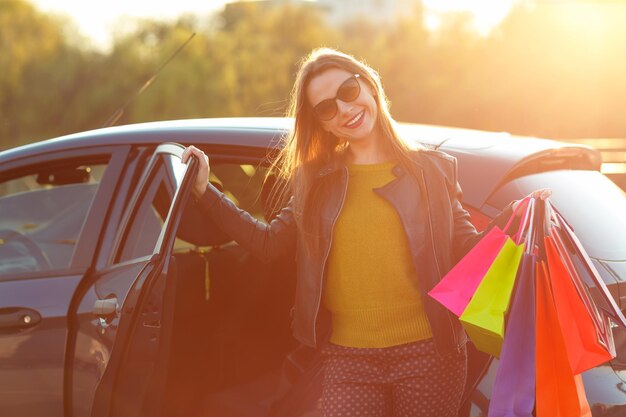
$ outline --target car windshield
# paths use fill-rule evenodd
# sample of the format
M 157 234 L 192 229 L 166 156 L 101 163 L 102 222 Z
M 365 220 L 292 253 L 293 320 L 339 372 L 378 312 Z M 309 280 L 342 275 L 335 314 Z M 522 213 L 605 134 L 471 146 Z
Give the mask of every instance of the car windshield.
M 551 188 L 553 193 L 551 199 L 554 205 L 561 213 L 574 230 L 589 255 L 596 259 L 612 261 L 626 261 L 626 255 L 626 193 L 598 171 L 588 171 L 563 170 L 545 172 L 526 176 L 513 180 L 501 188 L 489 199 L 488 204 L 501 209 L 513 199 L 518 199 L 539 188 Z

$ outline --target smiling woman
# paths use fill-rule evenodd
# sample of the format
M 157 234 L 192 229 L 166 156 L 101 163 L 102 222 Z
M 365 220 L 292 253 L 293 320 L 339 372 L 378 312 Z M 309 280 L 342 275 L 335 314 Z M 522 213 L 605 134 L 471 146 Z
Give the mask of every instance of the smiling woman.
M 375 131 L 375 123 L 378 117 L 378 106 L 375 98 L 376 94 L 367 83 L 361 88 L 360 74 L 353 74 L 340 68 L 329 68 L 310 80 L 307 89 L 308 101 L 325 132 L 336 137 L 350 142 L 354 158 L 353 163 L 362 163 L 383 162 L 387 157 L 378 146 L 383 143 L 377 136 L 380 132 Z M 355 151 L 355 146 L 362 149 L 371 148 L 367 153 Z M 327 98 L 329 91 L 336 91 L 335 97 Z M 367 160 L 356 160 L 360 156 L 366 157 Z
M 274 201 L 287 202 L 273 220 L 264 224 L 238 207 L 209 181 L 209 158 L 195 146 L 186 147 L 182 157 L 185 162 L 193 155 L 201 161 L 193 190 L 201 211 L 239 244 L 266 263 L 286 257 L 297 261 L 297 281 L 292 329 L 296 340 L 315 349 L 323 365 L 321 404 L 323 417 L 336 417 L 352 415 L 382 417 L 400 414 L 406 417 L 438 416 L 457 417 L 464 393 L 467 367 L 466 338 L 458 320 L 425 295 L 481 237 L 459 200 L 456 160 L 447 154 L 410 145 L 397 133 L 377 71 L 348 55 L 325 47 L 313 51 L 302 63 L 295 80 L 288 113 L 295 121 L 272 167 L 279 179 Z M 510 204 L 486 230 L 512 216 Z

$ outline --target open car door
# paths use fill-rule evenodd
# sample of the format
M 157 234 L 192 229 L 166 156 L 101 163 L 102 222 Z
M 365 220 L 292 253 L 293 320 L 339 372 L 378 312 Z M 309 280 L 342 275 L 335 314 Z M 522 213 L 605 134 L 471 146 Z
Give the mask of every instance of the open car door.
M 74 377 L 73 402 L 74 416 L 87 415 L 94 417 L 135 416 L 158 416 L 161 412 L 168 367 L 177 274 L 175 261 L 172 254 L 182 214 L 197 171 L 197 160 L 193 157 L 187 165 L 182 163 L 181 158 L 184 147 L 178 144 L 167 143 L 158 147 L 143 173 L 122 224 L 120 237 L 116 244 L 112 266 L 95 277 L 92 290 L 86 292 L 82 305 L 93 306 L 91 321 L 82 323 L 83 329 L 78 331 Z M 87 369 L 85 361 L 95 361 L 100 371 L 98 375 L 87 374 L 81 383 L 80 369 Z M 87 399 L 79 391 L 89 384 L 93 380 L 94 391 L 85 392 Z M 95 300 L 89 300 L 89 294 L 95 294 Z M 80 361 L 81 350 L 85 359 Z

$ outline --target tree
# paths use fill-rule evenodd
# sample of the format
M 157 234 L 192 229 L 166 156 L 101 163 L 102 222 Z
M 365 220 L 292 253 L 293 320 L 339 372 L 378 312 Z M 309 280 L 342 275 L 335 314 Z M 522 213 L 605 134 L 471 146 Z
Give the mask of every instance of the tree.
M 0 66 L 0 145 L 3 148 L 14 146 L 23 141 L 39 137 L 44 131 L 53 130 L 48 124 L 55 123 L 54 103 L 59 101 L 59 97 L 50 86 L 59 86 L 64 93 L 70 87 L 68 83 L 77 55 L 65 43 L 59 25 L 51 18 L 38 12 L 27 3 L 21 0 L 3 0 L 0 4 Z
M 553 137 L 581 137 L 624 136 L 626 124 L 619 109 L 623 107 L 626 84 L 623 75 L 626 70 L 626 46 L 623 41 L 626 35 L 626 27 L 623 23 L 626 16 L 625 4 L 589 2 L 568 4 L 557 2 L 540 2 L 532 6 L 524 5 L 517 7 L 487 41 L 479 64 L 470 75 L 474 89 L 467 92 L 470 99 L 476 103 L 478 119 L 474 126 L 498 130 L 505 130 L 523 134 Z
M 283 6 L 267 7 L 255 2 L 247 3 L 243 2 L 227 7 L 221 16 L 224 23 L 217 39 L 223 45 L 228 45 L 228 54 L 234 78 L 233 98 L 239 115 L 264 116 L 274 116 L 284 114 L 292 84 L 294 80 L 298 62 L 314 48 L 331 43 L 337 34 L 323 22 L 319 9 L 307 6 L 298 7 L 287 4 Z

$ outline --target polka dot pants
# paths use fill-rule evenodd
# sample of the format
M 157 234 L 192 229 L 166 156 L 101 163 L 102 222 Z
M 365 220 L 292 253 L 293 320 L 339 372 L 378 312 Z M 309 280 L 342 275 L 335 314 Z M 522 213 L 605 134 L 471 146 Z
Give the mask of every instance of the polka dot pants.
M 467 356 L 465 349 L 446 356 L 439 355 L 436 351 L 433 339 L 385 348 L 354 348 L 330 344 L 322 349 L 325 366 L 321 404 L 323 417 L 456 417 L 458 412 L 466 378 Z

